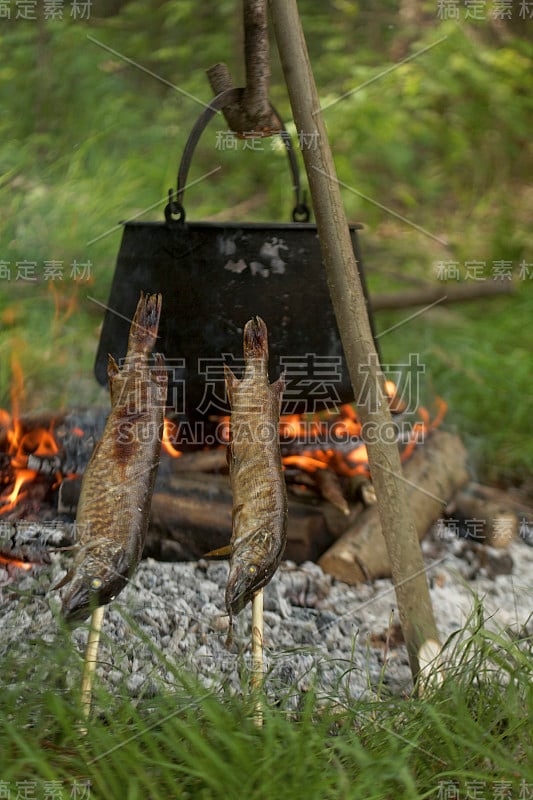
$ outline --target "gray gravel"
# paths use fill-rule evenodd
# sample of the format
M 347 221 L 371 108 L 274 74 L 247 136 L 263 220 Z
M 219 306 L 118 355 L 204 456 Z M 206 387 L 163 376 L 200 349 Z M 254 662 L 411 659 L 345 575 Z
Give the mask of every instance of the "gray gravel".
M 344 702 L 372 697 L 381 692 L 410 692 L 411 682 L 405 647 L 394 633 L 398 620 L 392 583 L 387 580 L 351 587 L 324 574 L 314 562 L 298 566 L 285 561 L 265 591 L 265 643 L 268 695 L 293 704 L 314 685 L 320 696 Z M 241 693 L 246 684 L 250 661 L 250 609 L 237 616 L 233 646 L 228 650 L 225 645 L 228 623 L 223 600 L 228 568 L 225 562 L 165 563 L 149 560 L 142 562 L 131 583 L 106 612 L 100 651 L 99 677 L 110 690 L 135 696 L 148 696 L 176 685 L 176 668 L 195 674 L 207 688 Z M 475 592 L 482 599 L 489 627 L 518 632 L 533 631 L 533 549 L 519 539 L 503 552 L 473 546 L 461 540 L 444 541 L 431 534 L 423 544 L 434 610 L 442 641 L 465 623 L 473 606 Z M 42 568 L 38 576 L 26 576 L 9 585 L 0 586 L 0 663 L 8 653 L 27 663 L 30 678 L 35 640 L 72 649 L 76 658 L 84 653 L 88 626 L 80 626 L 70 636 L 61 631 L 57 621 L 60 602 L 59 593 L 48 590 L 63 574 L 66 557 L 54 554 L 50 566 Z M 49 672 L 53 676 L 55 665 L 50 661 Z

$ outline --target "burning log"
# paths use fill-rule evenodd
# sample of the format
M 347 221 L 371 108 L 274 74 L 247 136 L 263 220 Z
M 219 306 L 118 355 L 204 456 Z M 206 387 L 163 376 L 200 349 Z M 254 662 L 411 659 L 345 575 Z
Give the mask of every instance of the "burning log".
M 318 470 L 313 474 L 318 488 L 322 496 L 346 516 L 350 514 L 350 508 L 344 495 L 337 475 L 330 468 L 322 470 Z
M 188 453 L 184 453 L 177 458 L 165 462 L 170 470 L 175 473 L 188 472 L 218 472 L 227 471 L 227 457 L 225 448 L 212 448 L 214 449 L 204 450 Z
M 0 565 L 6 566 L 8 570 L 12 567 L 27 571 L 35 567 L 41 566 L 50 563 L 50 551 L 59 549 L 68 548 L 76 542 L 72 524 L 57 522 L 52 524 L 43 522 L 32 522 L 16 520 L 1 520 L 0 525 Z
M 232 530 L 232 499 L 228 476 L 183 474 L 168 477 L 165 491 L 156 491 L 153 497 L 150 523 L 145 548 L 145 555 L 170 560 L 196 560 L 212 550 L 217 550 L 229 544 Z M 333 541 L 322 512 L 318 509 L 289 499 L 289 515 L 288 538 L 285 557 L 298 563 L 308 560 L 316 560 Z
M 403 471 L 409 503 L 416 510 L 415 521 L 417 536 L 421 539 L 430 527 L 442 514 L 449 498 L 469 480 L 466 465 L 466 452 L 458 436 L 436 430 L 415 453 L 405 466 Z M 353 584 L 381 577 L 391 577 L 391 568 L 376 505 L 365 510 L 345 533 L 318 561 L 324 571 L 349 584 Z
M 212 550 L 229 545 L 232 527 L 232 498 L 228 475 L 184 472 L 169 475 L 159 474 L 152 500 L 150 522 L 143 555 L 163 560 L 178 561 L 196 560 Z M 286 558 L 299 563 L 308 560 L 316 560 L 345 529 L 362 507 L 358 504 L 351 506 L 350 517 L 326 503 L 319 507 L 289 499 L 289 526 Z M 63 481 L 59 490 L 60 509 L 64 513 L 75 514 L 81 485 L 81 478 Z

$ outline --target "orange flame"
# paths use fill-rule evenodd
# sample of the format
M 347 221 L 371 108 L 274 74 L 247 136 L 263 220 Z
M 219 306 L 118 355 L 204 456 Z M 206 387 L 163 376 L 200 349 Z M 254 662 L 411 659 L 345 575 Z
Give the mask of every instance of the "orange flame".
M 280 435 L 284 438 L 296 438 L 299 434 L 301 430 L 301 415 L 296 414 L 281 416 L 280 419 Z
M 18 502 L 25 497 L 27 493 L 21 493 L 20 491 L 23 485 L 28 482 L 34 480 L 38 473 L 34 470 L 26 469 L 20 469 L 15 479 L 13 488 L 7 495 L 7 489 L 0 497 L 0 513 L 5 513 L 13 509 Z M 5 506 L 1 504 L 5 502 Z
M 3 446 L 7 455 L 11 456 L 10 465 L 14 473 L 14 479 L 0 495 L 0 514 L 4 514 L 12 510 L 28 493 L 20 491 L 24 485 L 38 477 L 38 470 L 28 469 L 28 458 L 30 454 L 43 457 L 54 455 L 59 451 L 53 432 L 53 421 L 47 429 L 40 427 L 24 432 L 20 417 L 20 408 L 25 395 L 23 373 L 18 359 L 14 355 L 11 360 L 12 378 L 11 390 L 12 416 L 6 410 L 0 410 L 0 429 L 2 433 Z
M 349 477 L 359 475 L 370 477 L 367 446 L 362 441 L 346 454 L 337 449 L 306 451 L 297 455 L 284 456 L 282 460 L 285 466 L 294 465 L 310 473 L 328 467 L 339 475 Z M 315 430 L 327 436 L 328 432 L 335 438 L 361 438 L 362 428 L 356 409 L 351 404 L 343 404 L 340 409 L 340 414 L 329 419 L 329 429 L 327 419 L 315 420 Z M 425 435 L 441 423 L 446 413 L 447 405 L 441 398 L 437 398 L 437 414 L 432 420 L 427 409 L 421 405 L 417 411 L 419 419 L 413 425 L 410 437 L 401 455 L 402 462 L 407 460 Z M 301 415 L 291 415 L 280 418 L 280 436 L 287 438 L 296 437 L 300 434 L 309 433 L 309 429 Z M 392 412 L 399 413 L 405 410 L 406 404 L 397 397 L 396 385 L 392 381 L 387 380 L 384 385 Z
M 162 439 L 162 447 L 171 457 L 176 458 L 181 456 L 183 453 L 174 447 L 171 441 L 171 437 L 176 434 L 176 427 L 174 423 L 166 418 L 165 417 Z
M 362 428 L 356 409 L 350 404 L 342 404 L 339 413 L 304 415 L 293 414 L 281 416 L 279 430 L 281 439 L 301 441 L 304 449 L 283 457 L 284 467 L 295 466 L 311 474 L 328 468 L 339 475 L 348 477 L 359 475 L 370 477 L 367 448 L 361 438 Z M 24 397 L 24 384 L 22 370 L 15 356 L 12 360 L 12 399 L 13 415 L 0 408 L 0 444 L 10 457 L 11 470 L 4 482 L 11 481 L 0 495 L 0 515 L 10 511 L 29 493 L 22 489 L 39 475 L 38 470 L 28 469 L 28 458 L 31 454 L 43 457 L 53 456 L 59 449 L 53 433 L 53 422 L 48 429 L 42 427 L 24 432 L 19 416 L 21 401 Z M 437 412 L 432 420 L 428 410 L 422 406 L 418 408 L 418 418 L 412 427 L 409 439 L 401 454 L 401 461 L 405 462 L 426 434 L 440 424 L 446 413 L 447 406 L 443 399 L 437 398 Z M 176 424 L 165 418 L 162 439 L 162 448 L 171 458 L 179 458 L 183 453 L 175 445 L 178 432 Z M 316 434 L 321 442 L 339 439 L 353 443 L 353 448 L 347 452 L 338 448 L 326 447 L 310 449 L 309 443 Z M 405 404 L 397 398 L 397 390 L 393 381 L 385 381 L 384 385 L 392 411 L 396 413 L 405 409 Z M 218 425 L 217 432 L 220 446 L 229 440 L 230 416 L 222 416 L 217 419 Z M 64 479 L 60 472 L 56 472 L 53 489 Z M 80 428 L 73 428 L 73 434 L 80 436 L 85 435 Z
M 397 395 L 397 388 L 394 382 L 390 380 L 384 380 L 384 386 L 385 392 L 388 398 L 389 406 L 392 413 L 402 413 L 406 408 L 406 403 Z

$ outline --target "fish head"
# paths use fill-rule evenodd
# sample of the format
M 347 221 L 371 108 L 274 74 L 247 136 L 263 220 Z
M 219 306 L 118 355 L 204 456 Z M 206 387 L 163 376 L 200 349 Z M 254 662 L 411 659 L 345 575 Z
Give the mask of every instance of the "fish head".
M 273 551 L 259 552 L 249 552 L 244 554 L 244 558 L 233 553 L 230 563 L 230 570 L 226 587 L 225 600 L 226 607 L 230 615 L 237 615 L 251 599 L 256 592 L 269 583 L 280 562 L 284 547 L 284 542 L 282 548 L 276 547 Z
M 123 547 L 110 541 L 106 548 L 104 557 L 102 545 L 87 549 L 83 548 L 71 572 L 67 577 L 70 581 L 69 587 L 62 599 L 62 606 L 61 611 L 64 619 L 70 625 L 76 625 L 86 620 L 97 607 L 108 604 L 121 592 L 128 580 L 128 559 Z

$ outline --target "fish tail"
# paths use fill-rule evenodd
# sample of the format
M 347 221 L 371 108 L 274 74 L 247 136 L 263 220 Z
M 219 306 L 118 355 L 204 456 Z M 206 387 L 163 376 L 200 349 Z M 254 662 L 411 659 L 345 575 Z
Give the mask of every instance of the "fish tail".
M 265 323 L 259 316 L 255 316 L 246 323 L 244 330 L 244 341 L 243 345 L 245 361 L 249 359 L 258 358 L 268 358 L 268 338 L 267 327 Z
M 130 330 L 128 346 L 128 355 L 136 353 L 147 353 L 152 350 L 156 342 L 162 303 L 162 298 L 161 294 L 144 294 L 142 291 L 140 297 Z

